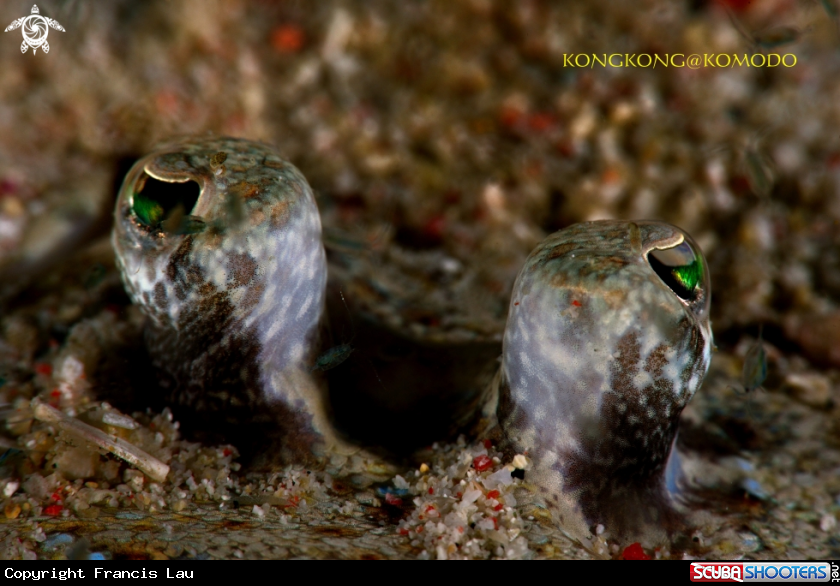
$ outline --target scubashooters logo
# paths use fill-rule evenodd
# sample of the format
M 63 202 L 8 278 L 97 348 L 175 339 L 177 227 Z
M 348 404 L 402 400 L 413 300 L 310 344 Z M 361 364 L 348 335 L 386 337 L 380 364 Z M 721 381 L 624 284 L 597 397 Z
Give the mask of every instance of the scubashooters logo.
M 692 562 L 690 569 L 690 581 L 695 582 L 823 582 L 836 581 L 836 568 L 833 572 L 829 562 Z
M 18 18 L 5 28 L 4 32 L 8 32 L 22 27 L 23 41 L 20 48 L 22 53 L 26 53 L 30 46 L 33 50 L 33 56 L 39 47 L 44 53 L 48 53 L 50 49 L 47 39 L 49 27 L 65 33 L 65 30 L 57 21 L 40 15 L 37 5 L 33 5 L 30 16 Z

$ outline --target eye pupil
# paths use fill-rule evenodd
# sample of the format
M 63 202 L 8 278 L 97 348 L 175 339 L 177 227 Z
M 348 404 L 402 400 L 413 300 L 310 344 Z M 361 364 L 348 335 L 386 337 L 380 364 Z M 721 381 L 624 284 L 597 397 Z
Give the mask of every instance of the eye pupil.
M 133 194 L 132 211 L 139 222 L 148 227 L 157 227 L 179 207 L 187 214 L 194 208 L 200 193 L 199 185 L 195 181 L 175 182 L 169 182 L 161 181 L 145 174 L 139 183 L 140 189 Z
M 651 267 L 665 284 L 675 292 L 678 296 L 687 301 L 692 301 L 697 298 L 704 271 L 702 257 L 696 254 L 688 243 L 684 242 L 672 248 L 661 250 L 657 249 L 651 250 L 648 255 L 648 261 Z
M 147 196 L 143 193 L 136 193 L 133 198 L 133 212 L 141 223 L 147 226 L 154 226 L 164 219 L 164 208 L 157 202 Z

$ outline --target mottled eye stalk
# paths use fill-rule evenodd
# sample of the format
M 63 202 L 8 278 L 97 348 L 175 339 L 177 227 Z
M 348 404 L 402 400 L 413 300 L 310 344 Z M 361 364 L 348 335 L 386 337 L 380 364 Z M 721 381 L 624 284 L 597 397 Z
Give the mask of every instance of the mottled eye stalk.
M 144 338 L 156 375 L 160 380 L 160 393 L 193 429 L 214 439 L 235 440 L 242 451 L 267 463 L 326 465 L 334 453 L 344 457 L 359 451 L 336 434 L 330 421 L 325 380 L 310 369 L 322 352 L 321 336 L 326 330 L 325 302 L 327 269 L 318 210 L 312 190 L 301 173 L 269 145 L 226 137 L 199 137 L 166 144 L 137 162 L 127 175 L 116 204 L 113 242 L 121 275 L 131 297 L 147 316 Z
M 686 233 L 671 225 L 654 221 L 597 221 L 571 226 L 550 236 L 530 254 L 515 282 L 505 333 L 496 412 L 503 438 L 499 445 L 509 454 L 527 454 L 531 463 L 524 477 L 560 525 L 587 545 L 593 527 L 602 524 L 613 538 L 630 542 L 639 538 L 655 543 L 684 528 L 680 507 L 682 463 L 674 448 L 681 412 L 702 383 L 710 360 L 712 335 L 709 323 L 710 277 L 700 249 Z
M 686 240 L 673 247 L 666 249 L 653 249 L 648 254 L 648 262 L 659 277 L 670 288 L 681 298 L 687 301 L 694 301 L 702 289 L 703 285 L 704 268 L 702 256 L 696 253 L 692 247 Z

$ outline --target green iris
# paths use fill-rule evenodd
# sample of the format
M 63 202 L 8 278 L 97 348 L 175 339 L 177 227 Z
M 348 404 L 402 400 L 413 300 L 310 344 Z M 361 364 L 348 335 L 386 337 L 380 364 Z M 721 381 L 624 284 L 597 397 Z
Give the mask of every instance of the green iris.
M 698 293 L 701 288 L 704 277 L 704 268 L 702 256 L 696 253 L 690 244 L 685 241 L 669 249 L 655 249 L 650 251 L 648 255 L 648 261 L 650 265 L 664 283 L 669 287 L 680 297 L 689 301 L 696 299 Z
M 164 219 L 164 208 L 160 203 L 140 192 L 133 195 L 133 204 L 132 209 L 135 215 L 142 224 L 151 227 L 156 226 Z
M 703 266 L 701 258 L 697 257 L 693 262 L 687 265 L 672 268 L 672 274 L 683 286 L 687 291 L 693 291 L 701 280 L 703 272 Z

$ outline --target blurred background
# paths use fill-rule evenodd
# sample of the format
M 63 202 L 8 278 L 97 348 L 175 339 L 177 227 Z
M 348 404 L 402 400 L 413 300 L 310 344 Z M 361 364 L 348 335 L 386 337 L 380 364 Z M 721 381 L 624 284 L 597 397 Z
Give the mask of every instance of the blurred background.
M 721 376 L 719 389 L 752 385 L 741 373 L 744 360 L 762 328 L 770 374 L 764 386 L 821 419 L 793 469 L 837 467 L 840 342 L 840 4 L 837 0 L 710 0 L 564 3 L 534 0 L 278 1 L 44 1 L 39 12 L 58 21 L 66 31 L 49 30 L 49 52 L 20 52 L 21 29 L 0 33 L 0 357 L 7 371 L 35 372 L 34 362 L 59 351 L 75 323 L 107 308 L 118 314 L 126 305 L 105 243 L 118 184 L 132 162 L 172 135 L 217 133 L 270 142 L 303 171 L 316 193 L 328 233 L 415 251 L 439 250 L 476 270 L 497 319 L 503 320 L 512 279 L 528 252 L 549 233 L 576 222 L 605 218 L 666 220 L 693 234 L 709 260 L 713 289 L 712 322 L 719 350 L 712 370 Z M 616 54 L 757 56 L 785 55 L 788 66 L 640 67 L 569 66 L 568 55 Z M 718 425 L 743 446 L 764 446 L 744 415 L 739 425 Z M 0 26 L 31 13 L 31 1 L 5 0 L 0 7 Z M 100 246 L 97 264 L 68 263 L 79 250 Z M 820 484 L 832 509 L 840 485 Z M 104 279 L 111 292 L 86 297 Z
M 71 0 L 40 3 L 41 13 L 60 22 L 66 32 L 49 29 L 50 53 L 20 53 L 21 29 L 0 34 L 0 271 L 5 296 L 75 244 L 107 231 L 116 186 L 132 161 L 171 135 L 213 132 L 273 142 L 308 178 L 330 223 L 349 226 L 375 218 L 389 224 L 394 242 L 409 248 L 444 248 L 455 257 L 477 263 L 504 256 L 509 268 L 499 276 L 496 293 L 503 298 L 522 259 L 545 234 L 575 222 L 603 218 L 654 218 L 673 222 L 693 234 L 710 260 L 714 288 L 713 321 L 718 340 L 733 342 L 744 327 L 765 323 L 765 338 L 793 343 L 823 363 L 840 364 L 838 300 L 840 296 L 840 136 L 837 132 L 840 34 L 836 0 L 754 0 L 616 3 L 494 2 L 490 0 L 381 2 L 88 2 Z M 791 67 L 564 67 L 564 54 L 734 55 L 786 54 Z M 7 1 L 0 6 L 2 23 L 30 14 L 29 2 Z

